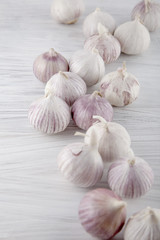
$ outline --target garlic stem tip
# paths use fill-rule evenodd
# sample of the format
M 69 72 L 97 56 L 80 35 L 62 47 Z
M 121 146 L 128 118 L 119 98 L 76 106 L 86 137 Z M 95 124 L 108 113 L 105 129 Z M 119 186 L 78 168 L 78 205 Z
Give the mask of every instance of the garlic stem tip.
M 74 136 L 79 136 L 86 137 L 86 134 L 79 132 L 75 132 Z

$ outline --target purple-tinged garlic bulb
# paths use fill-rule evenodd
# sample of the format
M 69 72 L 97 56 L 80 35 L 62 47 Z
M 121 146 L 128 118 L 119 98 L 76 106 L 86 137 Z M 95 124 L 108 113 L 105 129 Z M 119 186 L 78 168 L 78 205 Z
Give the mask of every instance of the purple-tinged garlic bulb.
M 140 17 L 141 21 L 150 32 L 156 31 L 159 27 L 160 29 L 160 4 L 151 0 L 142 0 L 142 1 L 138 3 L 135 7 L 132 12 L 132 20 L 134 20 L 137 15 Z
M 137 157 L 132 157 L 134 158 L 128 158 L 122 159 L 113 163 L 110 167 L 108 173 L 108 183 L 110 187 L 115 193 L 124 198 L 136 198 L 140 197 L 149 191 L 153 183 L 154 176 L 151 168 L 147 162 L 141 158 Z
M 120 158 L 125 157 L 132 157 L 133 153 L 131 149 L 130 150 L 131 141 L 130 137 L 126 129 L 121 125 L 117 123 L 113 122 L 107 122 L 103 117 L 97 116 L 93 116 L 93 120 L 99 120 L 91 126 L 86 133 L 85 142 L 89 144 L 91 140 L 92 131 L 94 131 L 97 136 L 98 144 L 98 150 L 104 162 L 109 162 L 116 161 Z
M 36 77 L 41 81 L 45 83 L 55 74 L 60 71 L 67 71 L 69 70 L 69 66 L 67 61 L 62 55 L 58 53 L 52 48 L 49 51 L 42 54 L 37 57 L 34 62 L 33 67 L 33 71 Z
M 146 208 L 136 213 L 130 217 L 125 227 L 124 236 L 124 240 L 159 240 L 160 238 L 160 209 L 153 208 L 149 207 Z
M 68 125 L 70 121 L 71 117 L 70 109 L 66 102 L 64 101 L 60 98 L 56 96 L 52 95 L 45 95 L 47 96 L 42 97 L 36 101 L 31 104 L 28 115 L 30 123 L 34 126 L 34 128 L 44 133 L 51 134 L 53 134 L 64 131 Z
M 150 42 L 150 35 L 147 29 L 141 22 L 139 17 L 136 17 L 134 21 L 131 21 L 124 23 L 117 27 L 117 28 L 114 33 L 114 35 L 119 41 L 121 45 L 122 51 L 124 53 L 130 55 L 135 55 L 140 54 L 147 50 L 149 48 Z
M 103 173 L 103 168 L 104 168 L 102 159 L 98 151 L 97 146 L 96 135 L 95 137 L 94 131 L 92 135 L 92 140 L 89 144 L 79 143 L 75 143 L 67 145 L 60 153 L 57 160 L 58 162 L 58 167 L 61 172 L 66 179 L 75 184 L 82 187 L 87 187 L 95 185 L 97 182 L 101 180 Z
M 88 38 L 93 35 L 98 34 L 98 23 L 100 23 L 104 25 L 112 35 L 116 27 L 116 24 L 114 19 L 109 13 L 101 11 L 101 9 L 97 8 L 94 12 L 90 13 L 85 19 L 83 25 L 83 32 L 85 37 Z
M 68 72 L 61 72 L 60 70 L 60 72 L 56 74 L 50 79 L 46 85 L 45 90 L 45 94 L 52 94 L 61 98 L 69 105 L 72 105 L 75 101 L 77 99 L 86 93 L 87 89 L 86 85 L 82 78 L 77 75 L 76 73 Z
M 69 63 L 70 71 L 75 73 L 79 75 L 85 82 L 88 85 L 86 86 L 91 86 L 95 84 L 101 80 L 105 73 L 105 66 L 104 62 L 97 49 L 93 49 L 92 51 L 82 50 L 75 52 L 71 58 Z
M 122 199 L 113 192 L 107 189 L 96 189 L 87 193 L 84 197 L 80 203 L 79 210 L 79 215 L 80 221 L 85 230 L 93 236 L 102 239 L 106 239 L 104 240 L 110 239 L 116 235 L 123 228 L 126 218 L 126 203 L 122 201 Z
M 106 98 L 110 103 L 111 105 L 120 107 L 123 106 L 130 104 L 137 99 L 139 93 L 140 87 L 139 83 L 136 77 L 130 73 L 127 72 L 126 66 L 124 63 L 122 68 L 118 68 L 117 71 L 113 72 L 110 73 L 104 76 L 101 82 L 100 88 L 100 92 L 102 96 Z
M 81 16 L 84 11 L 85 8 L 83 0 L 54 0 L 54 1 L 51 7 L 51 12 L 52 16 L 57 22 L 65 24 L 73 24 L 78 21 L 79 17 Z
M 98 34 L 94 35 L 90 37 L 85 41 L 84 48 L 88 50 L 93 50 L 91 49 L 96 48 L 103 59 L 105 63 L 110 63 L 116 61 L 120 55 L 121 51 L 121 47 L 119 41 L 113 36 L 109 33 L 108 29 L 104 27 L 100 22 L 98 25 Z
M 93 115 L 97 115 L 101 116 L 108 121 L 112 121 L 113 115 L 113 109 L 109 102 L 104 98 L 103 99 L 98 91 L 96 91 L 91 94 L 88 94 L 83 96 L 76 100 L 71 109 L 73 119 L 78 127 L 84 130 L 86 130 L 97 120 L 93 119 Z

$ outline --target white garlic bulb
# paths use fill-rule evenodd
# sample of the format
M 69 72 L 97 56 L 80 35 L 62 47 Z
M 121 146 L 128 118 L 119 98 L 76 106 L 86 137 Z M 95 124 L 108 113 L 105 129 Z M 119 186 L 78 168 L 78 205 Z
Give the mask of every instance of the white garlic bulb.
M 86 130 L 97 120 L 93 119 L 93 115 L 99 115 L 103 117 L 108 121 L 112 121 L 113 115 L 113 109 L 109 102 L 104 98 L 102 98 L 98 91 L 96 91 L 91 94 L 88 94 L 83 96 L 76 100 L 72 107 L 71 111 L 73 119 L 78 127 L 82 129 Z
M 96 131 L 95 132 L 97 136 L 98 144 L 98 149 L 104 162 L 109 162 L 115 161 L 122 157 L 129 156 L 130 156 L 131 152 L 130 150 L 131 140 L 129 135 L 125 128 L 121 125 L 117 123 L 113 122 L 107 122 L 103 117 L 97 116 L 93 116 L 94 120 L 99 120 L 99 122 L 94 123 L 88 130 L 86 133 L 85 142 L 89 144 L 91 137 L 92 131 Z
M 100 181 L 103 174 L 103 162 L 97 148 L 97 143 L 95 134 L 93 132 L 92 136 L 92 140 L 89 145 L 82 143 L 75 143 L 67 145 L 60 153 L 57 160 L 58 162 L 58 166 L 61 172 L 64 176 L 67 179 L 73 183 L 79 186 L 83 187 L 87 187 L 95 185 L 98 181 Z
M 113 17 L 109 14 L 106 12 L 101 11 L 98 7 L 97 9 L 86 17 L 83 24 L 83 32 L 86 38 L 87 38 L 93 35 L 98 34 L 98 30 L 97 28 L 99 23 L 103 24 L 109 30 L 112 35 L 116 27 L 115 21 Z
M 104 76 L 101 82 L 100 88 L 100 92 L 102 96 L 106 98 L 113 106 L 124 106 L 130 104 L 137 99 L 139 93 L 140 87 L 139 83 L 135 76 L 130 73 L 127 72 L 126 66 L 124 63 L 122 68 L 118 68 L 117 71 L 113 72 L 110 73 Z
M 142 22 L 150 32 L 156 31 L 159 27 L 160 29 L 160 4 L 151 0 L 142 0 L 142 1 L 138 3 L 135 7 L 132 12 L 132 20 L 135 19 L 135 18 L 137 15 L 141 17 L 140 18 Z
M 87 89 L 85 82 L 76 74 L 71 72 L 61 72 L 60 70 L 60 72 L 54 75 L 48 82 L 45 88 L 45 93 L 46 95 L 50 93 L 63 99 L 68 105 L 72 105 L 75 101 L 75 100 L 86 93 Z
M 144 160 L 140 158 L 137 157 L 122 159 L 119 161 L 117 161 L 110 166 L 108 173 L 108 183 L 111 189 L 117 194 L 122 197 L 127 198 L 137 198 L 143 195 L 147 192 L 148 192 L 152 185 L 153 181 L 153 172 L 151 168 L 148 163 Z
M 76 23 L 82 13 L 84 12 L 84 4 L 83 0 L 54 0 L 54 1 L 51 7 L 51 12 L 52 16 L 57 22 L 65 24 L 71 24 Z
M 28 116 L 31 124 L 38 130 L 39 130 L 44 133 L 51 134 L 60 132 L 64 130 L 68 125 L 70 121 L 71 116 L 70 111 L 70 109 L 66 102 L 65 102 L 60 98 L 56 96 L 52 95 L 48 95 L 43 97 L 32 103 L 29 110 L 29 114 Z
M 148 207 L 131 216 L 128 221 L 125 228 L 124 235 L 124 240 L 159 240 L 160 238 L 160 209 L 150 208 L 152 207 Z
M 110 239 L 116 235 L 123 227 L 125 222 L 126 216 L 126 203 L 118 196 L 113 192 L 107 189 L 99 188 L 101 189 L 96 189 L 91 191 L 87 193 L 81 201 L 80 203 L 79 210 L 79 216 L 81 223 L 85 230 L 93 236 L 98 238 L 99 239 L 103 239 L 107 240 Z
M 60 71 L 67 71 L 69 70 L 69 66 L 67 61 L 62 55 L 58 53 L 52 48 L 49 51 L 42 54 L 37 57 L 34 62 L 33 67 L 33 71 L 36 77 L 41 81 L 45 83 L 56 73 Z
M 118 27 L 115 31 L 114 35 L 119 41 L 121 45 L 122 51 L 124 53 L 129 55 L 133 55 L 140 54 L 147 50 L 150 44 L 150 35 L 146 27 L 141 23 L 139 18 L 138 17 L 133 21 L 127 22 L 119 26 Z
M 100 22 L 98 25 L 98 34 L 94 35 L 90 37 L 85 41 L 84 48 L 88 50 L 92 50 L 94 48 L 98 49 L 99 53 L 103 59 L 105 63 L 110 63 L 116 61 L 120 55 L 121 51 L 121 47 L 119 41 L 113 36 L 109 33 L 108 29 L 104 27 Z
M 86 86 L 91 86 L 95 84 L 99 81 L 101 80 L 105 73 L 105 67 L 104 62 L 97 49 L 93 49 L 91 52 L 86 50 L 81 50 L 77 52 L 75 52 L 73 56 L 71 58 L 69 63 L 70 71 L 75 73 L 79 75 L 85 82 L 88 85 Z

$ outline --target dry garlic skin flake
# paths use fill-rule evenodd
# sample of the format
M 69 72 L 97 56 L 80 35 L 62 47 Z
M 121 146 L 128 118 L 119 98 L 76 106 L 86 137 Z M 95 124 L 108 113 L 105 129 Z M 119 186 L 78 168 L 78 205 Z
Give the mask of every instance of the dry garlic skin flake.
M 138 17 L 133 21 L 127 22 L 117 27 L 117 28 L 115 31 L 114 35 L 119 41 L 121 45 L 122 52 L 129 55 L 135 55 L 140 54 L 147 50 L 150 44 L 150 35 L 146 27 L 141 23 L 139 18 Z
M 144 0 L 140 2 L 135 6 L 135 7 L 132 12 L 132 20 L 134 20 L 136 16 L 139 16 L 142 22 L 149 31 L 151 32 L 156 31 L 159 27 L 160 29 L 160 3 L 150 0 Z

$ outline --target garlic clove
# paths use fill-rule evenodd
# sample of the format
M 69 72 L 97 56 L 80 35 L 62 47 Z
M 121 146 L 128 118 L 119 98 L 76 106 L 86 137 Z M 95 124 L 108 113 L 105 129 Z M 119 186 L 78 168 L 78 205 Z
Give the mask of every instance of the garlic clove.
M 76 100 L 72 107 L 71 111 L 73 119 L 78 127 L 82 129 L 87 130 L 96 120 L 93 119 L 93 115 L 99 115 L 103 117 L 108 121 L 112 121 L 113 115 L 113 109 L 109 102 L 106 99 L 102 98 L 98 91 L 96 91 L 91 94 L 88 94 L 83 96 Z
M 73 24 L 78 21 L 79 17 L 81 16 L 84 11 L 85 8 L 83 0 L 54 0 L 54 1 L 51 7 L 51 14 L 52 16 L 57 22 L 65 24 Z
M 105 67 L 104 62 L 102 58 L 99 54 L 98 50 L 94 49 L 91 52 L 86 50 L 81 50 L 75 53 L 74 54 L 71 58 L 69 63 L 70 71 L 75 73 L 79 75 L 85 82 L 88 85 L 86 86 L 91 86 L 95 84 L 101 80 L 105 73 Z
M 110 63 L 116 61 L 120 55 L 121 51 L 121 47 L 119 41 L 113 36 L 109 33 L 108 29 L 106 29 L 100 22 L 98 25 L 98 34 L 94 35 L 90 37 L 86 40 L 84 45 L 84 49 L 92 51 L 91 50 L 94 48 L 96 48 L 103 59 L 105 63 Z
M 135 7 L 132 12 L 132 20 L 134 20 L 136 16 L 140 16 L 140 18 L 142 22 L 149 31 L 151 32 L 156 31 L 159 27 L 160 29 L 160 4 L 157 2 L 156 2 L 149 0 L 144 0 L 140 2 L 135 6 Z
M 104 24 L 103 25 L 107 28 L 108 28 L 110 33 L 113 34 L 114 31 L 116 27 L 115 21 L 113 17 L 109 14 L 106 12 L 101 11 L 98 7 L 94 12 L 90 13 L 85 19 L 83 25 L 83 32 L 85 37 L 88 38 L 93 35 L 98 34 L 98 23 Z
M 118 233 L 122 228 L 125 222 L 126 216 L 126 203 L 122 201 L 120 197 L 118 196 L 113 192 L 107 189 L 96 189 L 87 193 L 84 197 L 80 203 L 79 210 L 79 215 L 80 221 L 85 230 L 93 236 L 102 239 L 106 239 L 104 240 L 110 239 Z
M 33 71 L 36 77 L 41 81 L 45 83 L 55 74 L 60 71 L 67 71 L 69 70 L 69 66 L 67 61 L 62 55 L 58 53 L 52 48 L 49 51 L 42 54 L 37 57 L 34 62 L 33 67 Z
M 121 125 L 117 123 L 113 122 L 107 122 L 103 117 L 99 116 L 93 116 L 94 120 L 99 120 L 93 124 L 94 125 L 90 127 L 86 133 L 85 141 L 88 145 L 91 140 L 91 137 L 92 131 L 95 131 L 97 137 L 98 143 L 98 150 L 104 162 L 108 162 L 117 161 L 119 158 L 131 156 L 132 150 L 130 149 L 131 141 L 130 137 L 126 129 Z
M 72 105 L 75 101 L 75 100 L 86 93 L 87 89 L 85 82 L 76 74 L 71 72 L 61 72 L 60 70 L 60 72 L 54 75 L 48 82 L 45 88 L 45 93 L 46 95 L 50 93 L 63 99 L 68 105 Z
M 70 121 L 71 116 L 69 107 L 63 100 L 58 97 L 52 95 L 48 95 L 48 96 L 41 97 L 41 98 L 31 104 L 28 115 L 31 125 L 33 125 L 35 129 L 36 129 L 44 133 L 51 134 L 60 132 L 65 130 L 65 129 L 68 125 Z
M 120 161 L 117 161 L 110 166 L 108 173 L 108 183 L 111 189 L 117 194 L 122 197 L 127 198 L 137 198 L 143 195 L 147 192 L 148 192 L 151 187 L 153 183 L 154 175 L 153 177 L 153 172 L 151 168 L 147 162 L 142 159 L 137 157 L 134 157 L 129 159 L 127 158 Z
M 133 21 L 127 22 L 119 26 L 118 27 L 115 31 L 114 35 L 119 41 L 121 45 L 122 51 L 124 53 L 129 55 L 133 55 L 140 54 L 147 50 L 150 44 L 150 35 L 146 27 L 141 23 L 139 18 L 137 16 L 136 19 Z
M 160 209 L 157 209 L 148 207 L 131 216 L 126 225 L 124 233 L 124 240 L 159 240 L 160 238 Z
M 127 72 L 126 66 L 124 63 L 122 68 L 118 68 L 117 71 L 109 73 L 110 74 L 105 75 L 101 81 L 100 90 L 101 95 L 107 99 L 110 103 L 111 105 L 120 107 L 123 106 L 130 104 L 137 99 L 138 95 L 139 95 L 140 85 L 136 77 L 130 73 Z

